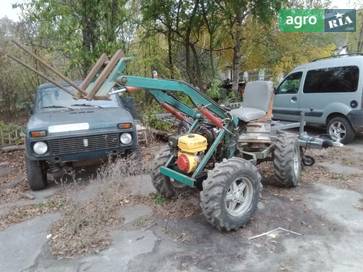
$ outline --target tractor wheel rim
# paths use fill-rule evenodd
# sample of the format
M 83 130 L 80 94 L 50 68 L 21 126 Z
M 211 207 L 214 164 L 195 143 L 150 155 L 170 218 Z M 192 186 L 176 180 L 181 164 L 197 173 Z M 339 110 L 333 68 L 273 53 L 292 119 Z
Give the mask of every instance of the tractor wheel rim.
M 243 215 L 249 208 L 251 204 L 253 195 L 253 187 L 251 182 L 248 178 L 244 177 L 245 178 L 238 178 L 232 182 L 225 195 L 225 206 L 227 211 L 230 215 L 238 217 Z
M 340 121 L 336 121 L 332 123 L 329 128 L 329 134 L 332 138 L 332 139 L 336 141 L 340 141 L 345 138 L 346 134 L 346 129 L 345 125 L 341 122 Z
M 298 147 L 295 147 L 295 153 L 293 159 L 293 168 L 295 176 L 296 177 L 298 177 L 300 169 L 300 165 L 299 152 L 298 154 L 299 150 Z

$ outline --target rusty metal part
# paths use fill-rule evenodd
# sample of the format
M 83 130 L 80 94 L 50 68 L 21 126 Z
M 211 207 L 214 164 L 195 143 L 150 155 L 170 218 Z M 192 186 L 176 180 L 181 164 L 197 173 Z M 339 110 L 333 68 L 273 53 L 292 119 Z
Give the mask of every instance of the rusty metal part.
M 220 118 L 216 116 L 210 111 L 205 107 L 200 107 L 199 105 L 198 109 L 205 117 L 217 127 L 219 128 L 223 128 L 223 120 Z
M 12 40 L 13 43 L 25 52 L 32 56 L 32 57 L 36 59 L 43 65 L 54 73 L 82 94 L 85 95 L 87 95 L 87 93 L 79 87 L 71 80 L 62 74 L 53 67 L 46 63 L 46 61 L 41 58 L 22 45 L 16 41 L 14 40 Z
M 89 92 L 88 96 L 87 97 L 88 99 L 92 99 L 105 81 L 110 74 L 113 70 L 116 65 L 120 59 L 124 56 L 122 50 L 118 50 L 113 56 L 109 62 L 98 77 L 93 87 Z
M 11 55 L 7 54 L 6 55 L 7 57 L 20 64 L 32 71 L 39 75 L 41 77 L 58 87 L 64 91 L 68 93 L 73 96 L 74 96 L 74 93 L 73 93 L 66 88 L 55 81 L 44 74 L 38 71 L 29 65 L 25 63 L 19 59 Z
M 174 115 L 178 120 L 183 121 L 187 121 L 187 119 L 182 113 L 177 110 L 172 106 L 166 103 L 162 103 L 160 104 L 162 108 L 163 108 L 167 111 Z
M 85 91 L 92 80 L 106 62 L 109 60 L 106 54 L 102 54 L 95 64 L 89 72 L 86 77 L 81 84 L 79 88 Z
M 142 90 L 141 88 L 129 86 L 126 86 L 127 92 L 131 92 L 130 93 Z

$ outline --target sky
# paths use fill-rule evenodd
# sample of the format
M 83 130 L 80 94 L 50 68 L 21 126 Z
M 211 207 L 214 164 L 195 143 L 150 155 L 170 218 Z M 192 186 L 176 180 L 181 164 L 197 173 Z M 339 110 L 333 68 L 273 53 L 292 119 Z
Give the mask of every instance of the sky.
M 7 16 L 10 19 L 14 21 L 18 21 L 19 19 L 19 11 L 16 10 L 18 9 L 14 9 L 13 10 L 12 5 L 16 3 L 23 3 L 28 1 L 26 0 L 0 0 L 0 18 Z M 358 8 L 358 4 L 361 0 L 332 0 L 331 3 L 332 1 L 330 8 Z

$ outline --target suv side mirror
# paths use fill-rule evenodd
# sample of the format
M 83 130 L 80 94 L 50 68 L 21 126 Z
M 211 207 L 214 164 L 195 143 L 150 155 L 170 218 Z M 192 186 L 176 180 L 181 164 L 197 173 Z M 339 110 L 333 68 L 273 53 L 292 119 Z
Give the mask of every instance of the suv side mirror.
M 24 108 L 29 115 L 32 115 L 33 113 L 33 108 L 34 106 L 32 102 L 27 102 L 26 104 L 25 102 Z

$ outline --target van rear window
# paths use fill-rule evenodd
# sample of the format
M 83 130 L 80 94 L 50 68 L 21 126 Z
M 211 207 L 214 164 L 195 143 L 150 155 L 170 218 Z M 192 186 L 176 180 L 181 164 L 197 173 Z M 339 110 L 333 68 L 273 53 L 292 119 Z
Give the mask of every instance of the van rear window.
M 335 67 L 323 69 L 313 70 L 308 71 L 305 80 L 303 92 L 306 93 L 326 93 L 349 92 L 355 92 L 358 86 L 359 72 L 359 68 L 356 66 L 345 66 L 343 67 Z

